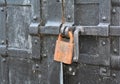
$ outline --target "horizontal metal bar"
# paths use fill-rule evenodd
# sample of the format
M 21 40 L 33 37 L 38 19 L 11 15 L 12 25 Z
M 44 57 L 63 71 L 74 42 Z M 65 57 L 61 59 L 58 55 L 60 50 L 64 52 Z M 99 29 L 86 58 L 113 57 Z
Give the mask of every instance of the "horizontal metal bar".
M 8 51 L 7 52 L 8 56 L 16 57 L 29 58 L 30 58 L 31 52 L 27 50 L 23 49 L 13 48 L 8 48 Z
M 110 26 L 110 34 L 109 32 L 110 36 L 120 36 L 120 26 Z
M 99 0 L 75 0 L 75 4 L 92 4 L 99 3 Z M 120 6 L 120 0 L 112 0 L 112 2 L 111 2 L 113 6 Z
M 40 34 L 44 34 L 57 35 L 59 34 L 59 27 L 57 26 L 48 26 L 46 27 L 40 27 L 39 32 Z
M 80 34 L 82 35 L 86 35 L 99 36 L 120 36 L 120 32 L 119 34 L 120 30 L 120 26 L 110 26 L 109 28 L 102 26 L 75 26 L 72 28 L 77 28 L 78 29 L 82 27 L 84 31 Z M 43 34 L 48 35 L 46 34 L 51 35 L 58 35 L 59 33 L 59 27 L 55 26 L 49 26 L 45 27 L 40 27 L 39 32 L 41 34 Z
M 75 4 L 90 4 L 95 3 L 99 3 L 99 0 L 75 0 Z
M 79 57 L 78 63 L 82 63 L 91 65 L 100 66 L 98 65 L 105 66 L 110 66 L 110 61 L 106 62 L 107 59 L 102 58 L 99 54 L 94 55 L 84 54 L 80 54 Z
M 80 34 L 83 35 L 87 35 L 100 36 L 108 36 L 108 33 L 109 31 L 107 27 L 97 26 L 82 26 L 84 30 L 85 31 Z M 81 28 L 79 26 L 75 28 Z

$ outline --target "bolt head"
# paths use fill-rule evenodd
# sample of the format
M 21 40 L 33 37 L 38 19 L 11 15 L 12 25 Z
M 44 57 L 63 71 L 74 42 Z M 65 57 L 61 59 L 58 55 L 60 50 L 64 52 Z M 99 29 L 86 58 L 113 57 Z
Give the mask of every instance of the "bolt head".
M 45 54 L 43 54 L 43 57 L 47 57 L 47 55 Z
M 115 54 L 116 52 L 117 54 L 117 49 L 116 48 L 113 50 Z
M 74 76 L 77 74 L 74 72 L 71 74 Z
M 71 16 L 69 15 L 67 17 L 69 21 L 71 18 Z
M 37 71 L 33 70 L 33 74 L 34 73 Z
M 72 71 L 72 67 L 69 67 L 69 71 L 71 72 Z
M 116 74 L 112 74 L 113 77 L 116 77 Z
M 36 45 L 38 42 L 37 40 L 34 41 Z
M 4 8 L 0 8 L 0 9 L 3 13 L 4 9 Z
M 33 20 L 37 20 L 37 16 L 33 16 Z
M 106 45 L 106 42 L 104 41 L 103 40 L 102 45 Z
M 2 62 L 6 62 L 6 59 L 4 58 L 3 57 Z
M 39 68 L 39 65 L 38 64 L 34 65 L 37 67 L 35 68 Z
M 77 61 L 77 58 L 75 57 L 72 58 L 74 59 L 72 60 Z
M 40 74 L 37 76 L 40 78 L 43 76 Z
M 3 40 L 2 39 L 1 44 L 4 44 L 6 42 Z
M 116 13 L 116 9 L 112 9 L 112 13 L 115 14 Z
M 104 21 L 106 21 L 107 17 L 103 16 L 102 19 Z

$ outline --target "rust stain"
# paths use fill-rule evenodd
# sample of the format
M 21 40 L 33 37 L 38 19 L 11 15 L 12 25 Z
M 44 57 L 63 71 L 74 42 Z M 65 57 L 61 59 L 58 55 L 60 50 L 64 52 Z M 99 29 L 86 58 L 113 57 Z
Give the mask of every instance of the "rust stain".
M 54 60 L 60 62 L 62 62 L 66 64 L 71 64 L 72 63 L 73 49 L 73 37 L 72 32 L 69 32 L 70 40 L 70 42 L 66 42 L 62 41 L 62 37 L 61 34 L 60 34 L 56 43 L 55 53 L 54 56 Z

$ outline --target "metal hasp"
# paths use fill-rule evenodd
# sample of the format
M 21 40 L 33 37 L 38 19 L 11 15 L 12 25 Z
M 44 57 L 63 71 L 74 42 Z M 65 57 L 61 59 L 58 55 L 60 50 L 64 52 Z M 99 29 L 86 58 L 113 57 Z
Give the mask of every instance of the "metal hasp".
M 74 32 L 74 55 L 73 60 L 74 62 L 78 62 L 79 58 L 79 53 L 80 55 L 79 50 L 80 52 L 79 45 L 79 37 L 80 33 L 83 33 L 84 31 L 82 26 L 77 28 L 76 28 Z

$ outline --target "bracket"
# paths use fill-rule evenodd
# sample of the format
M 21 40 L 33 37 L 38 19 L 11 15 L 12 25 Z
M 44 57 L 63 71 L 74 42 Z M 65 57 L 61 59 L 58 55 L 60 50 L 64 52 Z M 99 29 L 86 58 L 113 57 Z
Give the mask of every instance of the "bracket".
M 40 37 L 38 36 L 40 36 L 38 32 L 39 32 L 39 29 L 40 23 L 31 23 L 29 29 L 29 34 L 31 35 L 32 39 L 32 56 L 31 54 L 33 60 L 34 59 L 41 59 L 40 54 L 41 49 L 40 44 L 41 44 Z

